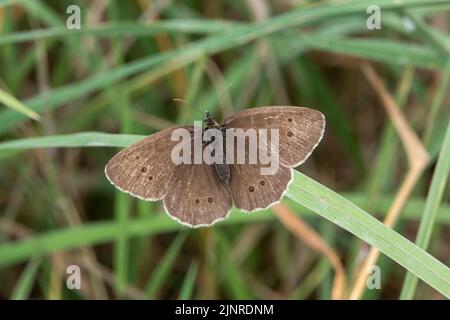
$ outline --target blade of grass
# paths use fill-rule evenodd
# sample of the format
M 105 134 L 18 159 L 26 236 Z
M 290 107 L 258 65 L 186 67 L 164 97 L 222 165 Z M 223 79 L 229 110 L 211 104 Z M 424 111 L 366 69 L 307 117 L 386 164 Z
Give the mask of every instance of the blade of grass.
M 449 121 L 446 134 L 433 176 L 427 198 L 426 205 L 420 224 L 418 233 L 416 239 L 416 245 L 425 250 L 428 247 L 438 211 L 440 205 L 450 172 L 450 123 Z M 400 297 L 402 299 L 412 299 L 418 282 L 418 278 L 408 272 L 404 282 Z
M 370 174 L 365 185 L 365 199 L 363 207 L 369 212 L 374 211 L 383 192 L 390 192 L 393 188 L 395 177 L 395 164 L 401 155 L 398 152 L 399 140 L 391 121 L 387 122 L 380 137 L 380 146 L 378 147 L 377 156 L 374 162 L 371 166 Z M 396 90 L 396 101 L 399 107 L 403 109 L 405 105 L 406 100 L 409 95 L 414 75 L 414 69 L 408 67 L 403 73 Z M 355 270 L 360 261 L 360 251 L 361 243 L 356 241 L 351 245 L 348 261 L 352 265 L 350 273 L 350 279 L 353 279 Z
M 429 43 L 430 46 L 435 48 L 439 52 L 447 56 L 450 52 L 449 44 L 445 42 L 432 31 L 432 28 L 427 25 L 420 15 L 411 10 L 405 9 L 403 11 L 406 15 L 415 25 L 415 31 L 418 35 L 425 43 Z
M 322 258 L 307 275 L 301 282 L 297 288 L 290 294 L 289 299 L 304 300 L 308 298 L 316 288 L 320 286 L 321 284 L 330 273 L 331 269 L 329 262 L 326 258 Z
M 115 288 L 117 296 L 121 296 L 121 294 L 128 284 L 129 264 L 129 246 L 127 234 L 123 231 L 127 229 L 129 212 L 131 207 L 132 199 L 123 193 L 116 190 L 115 194 L 114 217 L 117 222 L 121 227 L 116 239 L 114 250 L 114 270 L 116 277 L 116 284 Z M 121 133 L 126 134 L 132 132 L 133 126 L 131 108 L 129 101 L 128 94 L 111 88 L 107 91 L 114 99 L 114 107 L 119 118 Z M 114 39 L 110 53 L 110 58 L 116 66 L 123 64 L 123 51 L 122 44 L 119 39 Z M 114 2 L 110 4 L 108 15 L 111 20 L 116 20 L 120 18 L 121 6 L 121 2 Z
M 168 277 L 183 245 L 188 234 L 184 232 L 178 235 L 173 241 L 161 260 L 157 265 L 145 287 L 146 296 L 150 299 L 156 298 L 158 292 Z
M 47 24 L 53 26 L 61 26 L 64 24 L 60 18 L 53 10 L 40 0 L 31 1 L 23 0 L 16 0 L 17 5 L 18 4 L 31 15 L 38 17 Z
M 280 42 L 279 46 L 283 49 L 283 54 L 287 56 L 297 55 L 294 53 L 304 51 L 305 47 L 335 53 L 348 55 L 360 58 L 365 58 L 390 64 L 401 65 L 408 65 L 433 69 L 440 69 L 445 63 L 445 58 L 437 52 L 426 46 L 403 42 L 395 42 L 390 40 L 372 39 L 363 39 L 339 37 L 326 35 L 318 35 L 312 36 L 297 34 L 288 36 L 282 35 L 276 39 Z
M 378 148 L 377 157 L 374 164 L 372 166 L 371 174 L 367 181 L 366 187 L 367 201 L 367 208 L 371 208 L 377 200 L 379 195 L 384 191 L 389 190 L 388 186 L 391 182 L 394 173 L 393 169 L 398 156 L 398 144 L 399 140 L 392 122 L 387 122 L 381 136 L 380 148 Z M 406 100 L 409 95 L 412 81 L 414 76 L 414 70 L 410 68 L 405 70 L 396 93 L 395 100 L 400 109 L 404 109 Z
M 10 108 L 17 112 L 21 113 L 28 117 L 37 121 L 41 121 L 41 116 L 37 113 L 34 111 L 30 109 L 19 100 L 17 99 L 12 95 L 8 93 L 0 88 L 0 103 L 3 103 L 5 106 Z
M 220 230 L 215 230 L 214 234 L 217 244 L 218 250 L 222 253 L 218 256 L 222 258 L 220 262 L 222 267 L 221 274 L 221 280 L 228 293 L 232 299 L 253 299 L 252 295 L 249 291 L 244 279 L 243 279 L 241 271 L 234 261 L 231 261 L 228 256 L 227 253 L 231 251 L 231 246 L 228 240 L 223 233 L 220 232 Z
M 20 139 L 3 142 L 0 143 L 0 150 L 16 150 L 20 149 L 43 148 L 74 147 L 125 147 L 145 137 L 141 135 L 121 134 L 111 134 L 96 132 L 82 132 L 84 133 L 79 133 L 64 135 L 57 135 L 40 137 L 36 137 Z
M 195 280 L 197 276 L 199 264 L 197 261 L 193 261 L 190 265 L 185 278 L 182 284 L 178 298 L 180 300 L 188 300 L 192 298 L 193 290 L 194 290 Z
M 128 212 L 130 207 L 131 199 L 124 194 L 119 192 L 116 189 L 115 193 L 114 214 L 115 219 L 120 227 L 116 235 L 116 240 L 114 248 L 114 268 L 116 279 L 115 286 L 116 294 L 120 297 L 124 289 L 127 285 L 128 279 L 128 255 L 129 253 L 127 233 L 123 231 L 128 227 Z
M 293 185 L 289 190 L 287 196 L 293 200 L 299 202 L 307 208 L 347 230 L 372 246 L 375 247 L 408 270 L 412 272 L 444 295 L 450 298 L 450 269 L 397 233 L 392 229 L 387 227 L 361 209 L 315 181 L 300 173 L 294 174 L 294 181 Z
M 41 258 L 34 258 L 28 263 L 25 269 L 22 273 L 14 288 L 10 298 L 12 300 L 24 300 L 28 299 L 31 291 L 41 262 Z
M 231 22 L 223 20 L 181 19 L 173 19 L 175 20 L 153 21 L 151 23 L 122 22 L 116 22 L 106 23 L 94 26 L 86 26 L 79 30 L 69 30 L 65 27 L 56 27 L 44 29 L 17 32 L 3 35 L 0 39 L 0 45 L 32 41 L 37 39 L 44 40 L 58 38 L 64 38 L 72 36 L 115 37 L 121 37 L 129 35 L 146 37 L 160 32 L 164 32 L 176 34 L 211 34 L 221 32 L 227 32 L 233 28 L 244 25 L 243 23 Z
M 441 75 L 440 85 L 437 92 L 434 97 L 432 101 L 429 113 L 427 119 L 427 123 L 425 133 L 423 138 L 424 142 L 427 146 L 430 144 L 430 140 L 433 133 L 434 127 L 435 129 L 436 118 L 439 112 L 439 110 L 443 105 L 444 100 L 447 93 L 448 93 L 450 80 L 450 56 L 447 60 L 446 64 Z
M 319 232 L 327 242 L 330 246 L 337 247 L 336 234 L 340 231 L 335 228 L 333 224 L 326 220 L 319 221 Z M 330 271 L 329 274 L 321 281 L 321 285 L 318 289 L 318 298 L 322 300 L 328 300 L 332 294 L 333 286 L 333 277 Z M 344 268 L 345 273 L 347 277 L 347 273 Z
M 15 93 L 14 89 L 12 85 L 12 79 L 14 76 L 14 71 L 13 66 L 17 65 L 16 61 L 18 54 L 18 48 L 13 45 L 5 45 L 0 52 L 0 58 L 2 62 L 2 69 L 1 80 L 7 84 L 7 86 L 12 93 Z M 13 12 L 13 8 L 7 8 L 5 9 L 0 9 L 0 38 L 9 33 L 13 32 L 16 28 L 12 12 Z
M 373 68 L 369 63 L 365 62 L 361 64 L 361 68 L 368 81 L 381 100 L 384 107 L 398 134 L 401 141 L 407 157 L 408 169 L 396 195 L 396 197 L 383 222 L 388 227 L 393 228 L 400 215 L 403 208 L 407 202 L 419 180 L 421 175 L 425 169 L 429 162 L 429 156 L 425 148 L 415 132 L 410 125 L 404 114 L 397 105 L 394 99 L 390 94 L 384 85 L 381 79 Z M 349 295 L 349 299 L 360 299 L 364 293 L 368 276 L 367 270 L 370 270 L 371 266 L 376 264 L 380 254 L 380 249 L 372 247 L 364 261 L 361 264 L 352 289 Z

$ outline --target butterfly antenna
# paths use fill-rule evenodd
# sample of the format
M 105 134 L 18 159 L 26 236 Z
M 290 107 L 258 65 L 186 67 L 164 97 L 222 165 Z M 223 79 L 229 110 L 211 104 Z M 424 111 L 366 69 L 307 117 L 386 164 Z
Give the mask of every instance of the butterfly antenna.
M 201 113 L 204 117 L 205 115 L 205 113 L 194 107 L 186 103 L 188 102 L 184 101 L 186 100 L 180 99 L 175 98 L 175 99 L 172 100 L 175 101 L 176 101 L 184 103 L 185 105 L 196 111 Z

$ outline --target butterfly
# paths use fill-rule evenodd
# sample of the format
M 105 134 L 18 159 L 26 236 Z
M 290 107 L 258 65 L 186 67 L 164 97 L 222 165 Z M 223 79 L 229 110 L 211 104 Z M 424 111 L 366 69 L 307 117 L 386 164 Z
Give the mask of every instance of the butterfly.
M 138 198 L 148 201 L 163 200 L 165 211 L 178 222 L 191 227 L 208 226 L 227 218 L 233 205 L 246 212 L 267 208 L 276 203 L 280 202 L 293 178 L 293 168 L 301 164 L 306 160 L 322 139 L 325 126 L 325 118 L 321 112 L 309 108 L 285 106 L 269 106 L 249 109 L 231 114 L 219 125 L 207 111 L 203 123 L 203 135 L 207 129 L 217 129 L 226 134 L 227 129 L 259 130 L 264 129 L 276 129 L 279 137 L 278 148 L 279 165 L 275 174 L 269 175 L 261 173 L 262 163 L 198 163 L 185 163 L 175 164 L 172 158 L 172 150 L 179 142 L 172 139 L 173 130 L 186 129 L 194 138 L 194 126 L 185 126 L 169 128 L 146 137 L 116 154 L 105 167 L 105 175 L 112 184 L 120 190 Z M 249 143 L 246 139 L 245 146 L 247 151 Z

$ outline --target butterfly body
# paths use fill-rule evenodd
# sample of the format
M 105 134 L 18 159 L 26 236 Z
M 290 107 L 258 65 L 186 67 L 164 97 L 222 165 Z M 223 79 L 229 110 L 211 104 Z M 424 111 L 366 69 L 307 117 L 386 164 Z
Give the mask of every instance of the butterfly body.
M 220 163 L 214 163 L 212 164 L 214 171 L 220 182 L 226 185 L 230 184 L 231 176 L 231 170 L 229 165 L 225 163 L 225 156 Z M 204 127 L 202 135 L 207 129 L 217 129 L 222 132 L 223 142 L 223 155 L 227 154 L 225 148 L 226 142 L 225 144 L 226 138 L 226 127 L 218 124 L 216 120 L 212 117 L 207 110 L 205 113 L 205 118 L 203 122 Z M 213 138 L 211 142 L 206 142 L 205 145 L 207 145 L 215 140 Z M 202 139 L 203 141 L 203 136 Z
M 230 115 L 220 124 L 206 111 L 203 123 L 202 136 L 209 129 L 219 129 L 225 142 L 228 129 L 248 130 L 253 129 L 258 132 L 262 129 L 275 130 L 279 133 L 278 170 L 272 174 L 262 174 L 263 163 L 230 163 L 223 161 L 219 163 L 187 163 L 175 164 L 170 153 L 179 141 L 172 140 L 173 132 L 177 129 L 184 129 L 191 133 L 191 140 L 195 135 L 193 126 L 171 128 L 158 132 L 139 141 L 115 155 L 105 167 L 105 173 L 110 182 L 122 191 L 145 200 L 152 201 L 163 199 L 166 212 L 180 223 L 193 227 L 208 226 L 227 217 L 233 204 L 244 212 L 267 208 L 281 200 L 293 178 L 292 168 L 301 164 L 311 153 L 321 140 L 325 125 L 324 117 L 320 112 L 312 109 L 299 107 L 279 107 L 275 106 L 247 109 Z M 245 141 L 245 155 L 247 159 L 250 154 L 249 142 Z M 212 140 L 202 144 L 203 150 Z M 227 150 L 223 151 L 224 158 Z M 234 151 L 243 151 L 235 148 Z
M 231 177 L 231 170 L 229 165 L 225 164 L 218 164 L 214 163 L 213 165 L 214 169 L 216 175 L 223 184 L 227 185 L 230 183 Z

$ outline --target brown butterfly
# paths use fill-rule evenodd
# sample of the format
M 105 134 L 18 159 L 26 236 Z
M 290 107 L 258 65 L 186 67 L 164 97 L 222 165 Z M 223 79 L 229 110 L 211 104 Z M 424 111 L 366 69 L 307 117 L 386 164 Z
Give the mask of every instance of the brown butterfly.
M 279 167 L 275 175 L 261 175 L 262 164 L 237 164 L 174 164 L 171 157 L 171 151 L 178 142 L 171 139 L 173 131 L 180 128 L 187 129 L 193 136 L 194 126 L 175 127 L 163 130 L 141 140 L 115 155 L 105 167 L 105 173 L 109 181 L 120 190 L 147 201 L 154 201 L 163 199 L 166 212 L 180 223 L 193 227 L 208 226 L 227 218 L 233 203 L 238 208 L 244 211 L 252 211 L 266 208 L 280 201 L 286 192 L 293 177 L 292 169 L 305 161 L 321 140 L 324 132 L 325 120 L 322 112 L 302 107 L 271 106 L 249 109 L 229 115 L 220 126 L 206 111 L 203 131 L 213 128 L 225 131 L 225 129 L 277 129 L 279 133 Z

